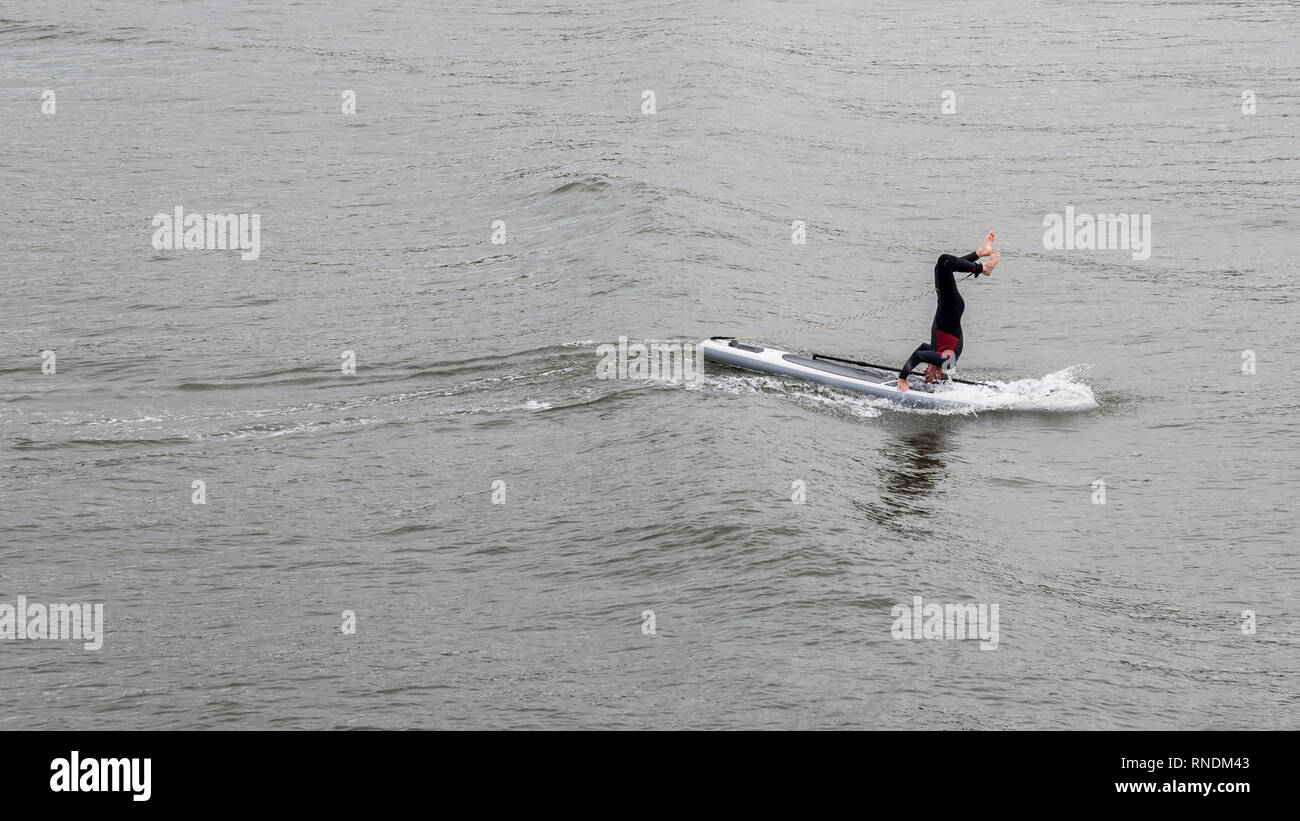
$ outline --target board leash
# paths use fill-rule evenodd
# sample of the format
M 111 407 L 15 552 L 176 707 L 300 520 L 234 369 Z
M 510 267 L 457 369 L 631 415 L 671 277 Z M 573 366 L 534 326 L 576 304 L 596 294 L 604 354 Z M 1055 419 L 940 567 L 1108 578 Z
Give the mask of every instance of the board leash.
M 938 293 L 938 289 L 931 288 L 912 296 L 902 299 L 881 307 L 860 312 L 828 321 L 816 323 L 810 323 L 783 330 L 735 337 L 739 340 L 746 340 L 767 339 L 775 337 L 796 335 L 813 330 L 834 327 L 866 318 L 880 315 L 903 305 L 919 300 L 933 293 Z M 961 278 L 958 282 L 977 275 L 976 271 Z

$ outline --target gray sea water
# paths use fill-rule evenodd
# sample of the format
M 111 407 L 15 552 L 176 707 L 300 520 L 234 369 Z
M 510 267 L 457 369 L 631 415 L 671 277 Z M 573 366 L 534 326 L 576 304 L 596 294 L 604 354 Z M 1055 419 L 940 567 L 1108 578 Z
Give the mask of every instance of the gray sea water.
M 1300 7 L 1291 2 L 585 2 L 18 2 L 0 9 L 0 449 L 0 602 L 102 603 L 103 648 L 49 639 L 0 641 L 1 729 L 308 728 L 1298 728 L 1300 562 L 1297 558 L 1296 202 L 1300 197 Z M 598 380 L 596 346 L 604 342 L 762 334 L 880 307 L 926 290 L 937 254 L 971 252 L 990 228 L 1004 256 L 993 278 L 965 282 L 963 375 L 1018 386 L 1023 403 L 962 413 L 911 412 L 828 389 L 713 366 L 695 391 L 674 380 Z M 921 298 L 868 318 L 767 341 L 784 347 L 899 363 L 928 333 L 933 301 Z M 260 214 L 260 252 L 155 249 L 153 216 L 186 212 Z M 1066 211 L 1149 215 L 1151 251 L 1045 248 L 1043 220 Z M 895 610 L 922 602 L 998 606 L 997 649 L 969 640 L 895 638 Z

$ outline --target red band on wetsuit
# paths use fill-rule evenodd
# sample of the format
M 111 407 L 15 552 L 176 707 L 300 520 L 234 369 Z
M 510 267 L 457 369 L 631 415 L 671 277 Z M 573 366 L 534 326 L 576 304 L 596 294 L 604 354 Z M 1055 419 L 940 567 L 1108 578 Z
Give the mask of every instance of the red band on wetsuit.
M 944 355 L 946 359 L 951 351 L 951 356 L 955 356 L 956 347 L 960 341 L 958 337 L 952 335 L 942 331 L 936 331 L 937 351 Z

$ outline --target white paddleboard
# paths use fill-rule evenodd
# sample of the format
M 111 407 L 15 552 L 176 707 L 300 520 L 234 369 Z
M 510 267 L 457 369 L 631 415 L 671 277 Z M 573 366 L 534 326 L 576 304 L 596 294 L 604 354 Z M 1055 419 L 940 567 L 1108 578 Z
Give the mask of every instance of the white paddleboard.
M 897 385 L 898 373 L 878 366 L 817 354 L 806 355 L 744 343 L 728 337 L 715 337 L 700 343 L 705 361 L 724 364 L 750 371 L 791 377 L 882 398 L 912 407 L 947 408 L 967 408 L 970 404 L 944 395 L 951 385 L 944 383 L 927 384 L 919 374 L 908 377 L 909 391 L 899 391 Z

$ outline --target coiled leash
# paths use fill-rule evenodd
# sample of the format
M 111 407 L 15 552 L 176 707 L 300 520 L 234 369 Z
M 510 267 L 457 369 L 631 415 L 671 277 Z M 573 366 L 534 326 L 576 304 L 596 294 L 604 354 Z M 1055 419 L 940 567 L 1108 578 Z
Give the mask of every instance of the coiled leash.
M 879 308 L 864 311 L 824 322 L 808 324 L 785 330 L 735 337 L 739 340 L 762 339 L 800 334 L 813 330 L 834 327 L 866 318 L 880 315 L 903 305 L 916 301 L 937 292 L 936 288 L 932 288 L 915 295 L 902 299 Z M 978 276 L 980 272 L 971 272 L 957 281 L 962 281 L 973 276 Z

